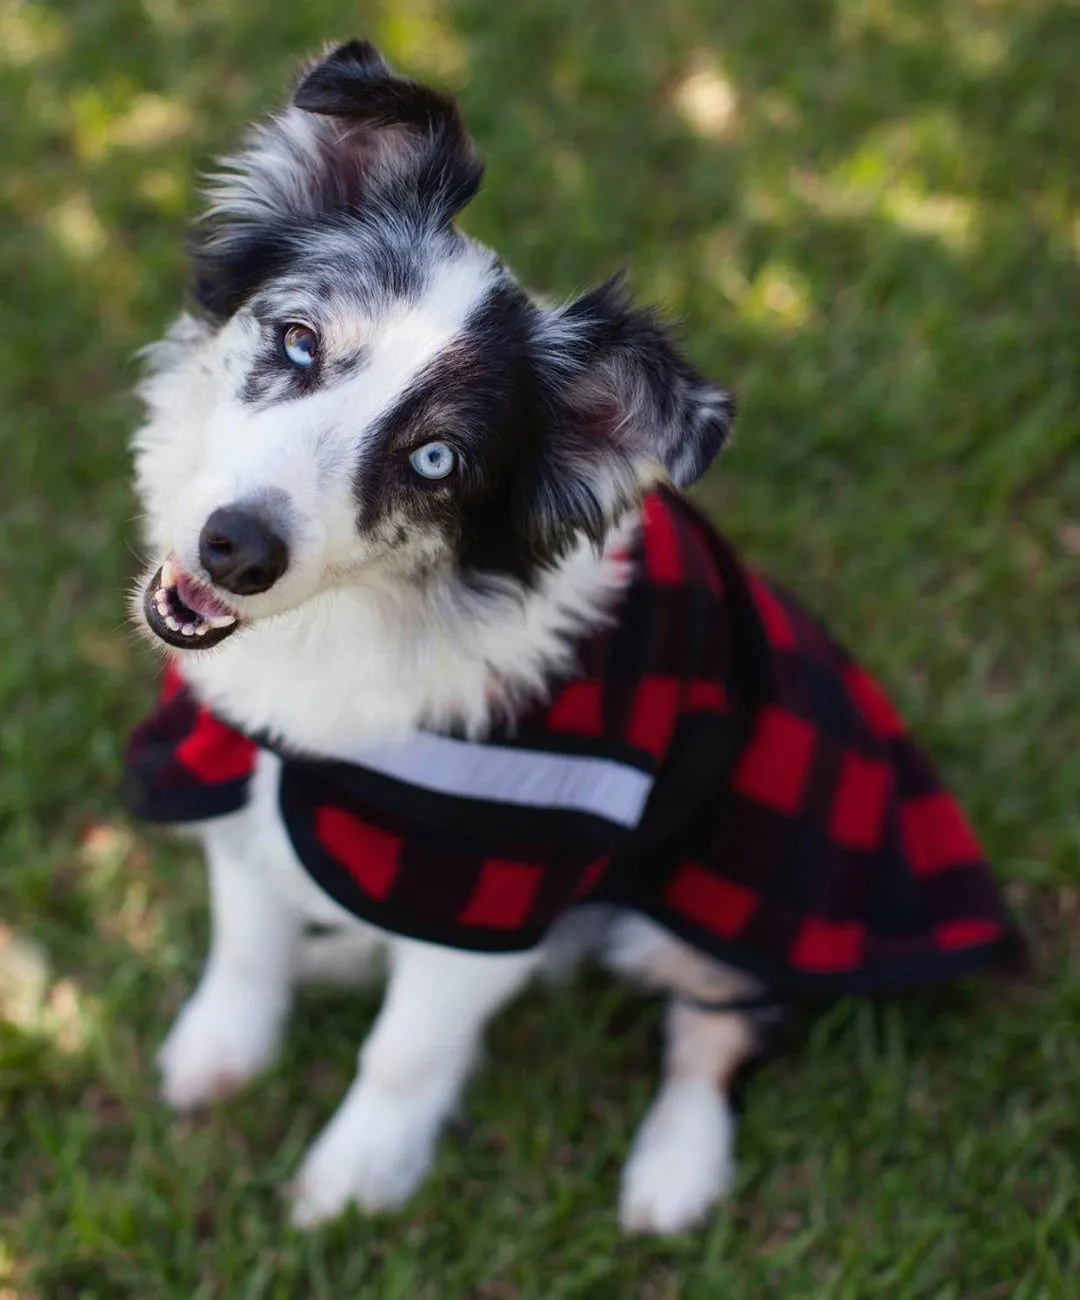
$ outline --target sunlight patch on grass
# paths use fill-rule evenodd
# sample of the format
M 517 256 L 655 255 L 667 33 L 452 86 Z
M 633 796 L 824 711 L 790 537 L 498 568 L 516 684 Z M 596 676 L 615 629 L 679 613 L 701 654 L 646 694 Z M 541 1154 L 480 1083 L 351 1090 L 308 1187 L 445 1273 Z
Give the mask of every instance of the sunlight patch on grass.
M 67 256 L 77 262 L 89 262 L 100 258 L 108 246 L 108 236 L 104 226 L 98 217 L 85 190 L 77 190 L 51 209 L 46 217 L 46 225 L 53 237 Z
M 981 206 L 977 201 L 959 192 L 935 190 L 927 184 L 925 173 L 929 161 L 955 160 L 963 153 L 962 136 L 956 123 L 940 113 L 891 123 L 870 134 L 854 152 L 838 166 L 824 173 L 803 169 L 791 174 L 790 190 L 816 212 L 826 217 L 862 220 L 878 215 L 904 230 L 934 238 L 952 251 L 969 250 L 979 233 Z
M 99 880 L 111 878 L 131 864 L 133 858 L 139 851 L 137 839 L 131 830 L 121 824 L 101 821 L 93 824 L 83 833 L 79 853 L 80 862 L 93 878 Z
M 0 9 L 0 64 L 17 67 L 39 63 L 60 53 L 68 43 L 68 30 L 52 8 L 25 0 L 14 0 Z
M 185 174 L 160 168 L 148 171 L 142 177 L 138 186 L 138 192 L 163 214 L 171 216 L 182 214 L 186 207 L 190 178 Z
M 126 888 L 120 906 L 103 918 L 100 928 L 104 937 L 121 939 L 133 952 L 146 957 L 152 956 L 157 950 L 164 932 L 163 918 L 160 909 L 152 903 L 147 886 L 143 881 L 135 880 Z
M 734 306 L 742 318 L 753 325 L 779 335 L 790 334 L 811 322 L 814 316 L 814 303 L 811 282 L 797 267 L 779 258 L 771 258 L 754 274 L 749 273 L 743 261 L 737 242 L 728 229 L 722 227 L 707 238 L 702 249 L 701 264 L 723 294 Z
M 737 235 L 726 225 L 711 232 L 703 239 L 699 261 L 702 268 L 725 297 L 733 303 L 740 303 L 746 298 L 751 286 Z
M 0 926 L 0 1021 L 35 1037 L 46 1040 L 62 1054 L 68 1056 L 81 1053 L 86 1047 L 100 1018 L 100 1006 L 73 979 L 61 978 L 50 985 L 49 960 L 43 949 L 31 940 Z
M 890 43 L 900 45 L 916 45 L 925 42 L 932 34 L 932 23 L 927 13 L 891 0 L 840 0 L 836 7 L 836 23 L 837 33 L 841 40 L 854 44 L 870 36 L 885 37 Z
M 49 975 L 48 959 L 39 945 L 0 924 L 0 1020 L 25 1028 L 34 1024 L 40 1017 L 48 989 Z
M 36 1300 L 30 1293 L 22 1289 L 20 1283 L 25 1269 L 7 1242 L 0 1238 L 0 1300 Z
M 988 75 L 996 72 L 1006 64 L 1010 50 L 1009 34 L 1004 25 L 1015 21 L 1016 0 L 982 0 L 975 4 L 953 1 L 943 9 L 943 22 L 956 62 L 970 75 Z
M 176 98 L 157 94 L 142 94 L 136 97 L 127 111 L 112 121 L 105 138 L 106 147 L 151 150 L 174 142 L 190 133 L 194 124 L 190 109 Z
M 700 52 L 692 59 L 689 71 L 681 78 L 672 91 L 672 101 L 682 118 L 696 135 L 709 139 L 722 139 L 733 135 L 737 122 L 739 102 L 735 87 L 713 55 Z
M 48 1039 L 61 1054 L 68 1056 L 80 1054 L 85 1050 L 100 1020 L 100 1005 L 73 980 L 65 978 L 56 982 L 50 990 L 37 1027 L 40 1034 Z
M 171 145 L 190 134 L 194 126 L 192 111 L 178 98 L 161 94 L 145 93 L 132 94 L 129 87 L 119 85 L 107 95 L 97 89 L 74 96 L 71 102 L 72 127 L 78 154 L 85 162 L 98 163 L 116 150 L 128 149 L 149 152 Z
M 157 950 L 165 927 L 161 910 L 151 897 L 148 874 L 149 862 L 148 853 L 131 829 L 122 824 L 103 821 L 93 824 L 82 836 L 78 857 L 90 889 L 100 900 L 98 926 L 103 936 L 120 940 L 138 955 L 148 956 Z
M 746 290 L 737 301 L 741 317 L 753 324 L 765 327 L 775 333 L 787 334 L 793 333 L 809 323 L 813 314 L 812 290 L 808 278 L 793 266 L 777 259 L 768 262 L 748 284 Z
M 842 0 L 837 9 L 837 27 L 841 38 L 851 44 L 884 39 L 893 45 L 911 48 L 934 46 L 947 48 L 957 65 L 972 75 L 989 75 L 1002 67 L 1008 58 L 1009 44 L 1005 23 L 1012 20 L 1016 4 L 1000 4 L 993 0 L 951 0 L 934 7 L 918 7 L 899 3 L 895 0 Z
M 439 0 L 398 0 L 382 25 L 380 35 L 390 49 L 393 59 L 415 76 L 429 75 L 460 88 L 468 80 L 469 62 L 466 44 L 458 33 L 452 20 L 443 13 L 443 7 Z
M 890 188 L 882 205 L 882 212 L 897 225 L 910 232 L 933 236 L 950 249 L 963 250 L 971 246 L 976 227 L 974 202 L 960 195 L 940 194 L 921 194 L 903 185 Z
M 989 27 L 982 27 L 956 33 L 954 48 L 959 61 L 972 73 L 990 74 L 1003 66 L 1008 58 L 1009 43 L 1002 31 Z

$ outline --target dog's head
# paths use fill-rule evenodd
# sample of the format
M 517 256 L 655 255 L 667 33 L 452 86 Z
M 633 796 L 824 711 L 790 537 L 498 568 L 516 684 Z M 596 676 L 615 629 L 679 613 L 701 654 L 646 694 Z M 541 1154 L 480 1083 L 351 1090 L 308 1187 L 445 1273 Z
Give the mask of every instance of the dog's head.
M 154 352 L 145 392 L 151 417 L 136 441 L 138 483 L 159 565 L 145 590 L 144 611 L 152 631 L 173 646 L 194 649 L 216 644 L 243 623 L 293 609 L 327 586 L 361 581 L 528 581 L 585 537 L 597 543 L 658 477 L 686 486 L 706 468 L 725 441 L 732 413 L 731 398 L 684 362 L 654 314 L 633 307 L 617 280 L 555 310 L 533 301 L 495 255 L 454 229 L 454 218 L 479 189 L 483 168 L 452 99 L 394 74 L 371 44 L 353 41 L 305 71 L 286 110 L 255 131 L 215 182 L 193 246 L 193 311 Z

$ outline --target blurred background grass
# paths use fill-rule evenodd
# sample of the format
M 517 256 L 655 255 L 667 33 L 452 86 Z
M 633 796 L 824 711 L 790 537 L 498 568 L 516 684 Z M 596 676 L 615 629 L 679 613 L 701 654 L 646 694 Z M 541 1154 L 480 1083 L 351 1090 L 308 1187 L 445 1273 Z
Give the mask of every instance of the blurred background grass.
M 1080 378 L 1080 8 L 1068 0 L 664 0 L 583 5 L 565 0 L 400 0 L 357 7 L 333 0 L 287 5 L 220 0 L 0 1 L 0 284 L 6 324 L 0 349 L 0 1224 L 0 1295 L 16 1297 L 605 1297 L 1075 1297 L 1080 1266 L 1080 980 Z M 113 797 L 124 733 L 152 693 L 152 661 L 124 626 L 123 591 L 137 564 L 124 442 L 135 420 L 132 353 L 159 332 L 181 299 L 183 231 L 199 170 L 282 93 L 297 59 L 327 40 L 369 33 L 402 68 L 458 92 L 489 166 L 487 187 L 465 222 L 540 290 L 569 295 L 628 263 L 637 290 L 682 318 L 693 358 L 741 395 L 740 438 L 698 495 L 746 552 L 820 609 L 887 683 L 970 806 L 1038 952 L 1038 980 L 1023 991 L 983 986 L 880 1011 L 842 1005 L 812 1027 L 803 1050 L 758 1077 L 742 1129 L 742 1180 L 734 1203 L 706 1233 L 666 1246 L 619 1242 L 612 1213 L 619 1161 L 655 1080 L 655 1019 L 606 987 L 530 1000 L 498 1028 L 492 1066 L 475 1090 L 469 1140 L 450 1141 L 431 1186 L 403 1216 L 301 1238 L 286 1232 L 275 1191 L 346 1082 L 371 1003 L 307 1000 L 283 1067 L 249 1096 L 196 1123 L 173 1123 L 153 1100 L 152 1049 L 196 971 L 205 933 L 201 872 L 192 856 L 126 827 Z

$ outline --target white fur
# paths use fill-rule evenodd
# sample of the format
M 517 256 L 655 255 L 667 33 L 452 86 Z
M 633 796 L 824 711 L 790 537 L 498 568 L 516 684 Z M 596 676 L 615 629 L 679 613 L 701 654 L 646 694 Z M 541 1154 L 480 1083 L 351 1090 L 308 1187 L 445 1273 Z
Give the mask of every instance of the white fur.
M 159 1054 L 165 1100 L 177 1110 L 188 1110 L 234 1092 L 269 1065 L 275 1057 L 291 999 L 294 965 L 302 917 L 275 889 L 267 889 L 258 874 L 262 868 L 258 843 L 249 843 L 250 830 L 268 823 L 253 808 L 215 822 L 204 834 L 213 914 L 211 948 L 199 987 L 182 1010 Z
M 709 1078 L 667 1079 L 637 1133 L 628 1162 L 623 1170 L 620 1199 L 620 1225 L 628 1232 L 666 1235 L 682 1232 L 696 1226 L 730 1188 L 734 1178 L 734 1121 L 726 1101 Z
M 465 953 L 407 940 L 393 941 L 389 984 L 381 1012 L 361 1052 L 358 1076 L 335 1114 L 310 1151 L 292 1189 L 294 1223 L 309 1227 L 338 1215 L 352 1201 L 368 1211 L 396 1208 L 412 1195 L 430 1167 L 438 1134 L 454 1107 L 476 1059 L 481 1034 L 488 1018 L 521 989 L 540 963 L 540 953 L 490 954 Z

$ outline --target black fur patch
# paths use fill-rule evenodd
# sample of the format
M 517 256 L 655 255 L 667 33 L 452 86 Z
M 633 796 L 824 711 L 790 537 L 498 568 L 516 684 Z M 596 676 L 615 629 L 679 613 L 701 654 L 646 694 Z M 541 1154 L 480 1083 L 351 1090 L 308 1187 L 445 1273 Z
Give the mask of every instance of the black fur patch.
M 236 313 L 261 285 L 285 271 L 298 255 L 297 231 L 285 225 L 264 224 L 245 226 L 233 224 L 224 238 L 223 232 L 215 231 L 209 236 L 199 235 L 189 245 L 190 276 L 189 293 L 195 305 L 213 320 L 224 322 Z
M 300 79 L 289 112 L 305 112 L 323 120 L 308 139 L 290 134 L 280 121 L 270 123 L 240 164 L 240 183 L 254 200 L 230 212 L 228 201 L 197 229 L 191 247 L 191 295 L 197 307 L 214 320 L 224 321 L 237 311 L 261 285 L 287 269 L 321 237 L 340 233 L 352 221 L 363 221 L 387 231 L 411 230 L 417 239 L 447 226 L 479 189 L 484 169 L 452 98 L 393 73 L 370 43 L 354 41 L 335 50 Z M 376 277 L 393 292 L 404 295 L 416 288 L 409 260 L 399 257 L 393 238 L 373 241 L 369 260 L 385 255 Z
M 473 314 L 459 338 L 404 395 L 368 444 L 355 478 L 360 528 L 378 530 L 384 517 L 401 510 L 444 533 L 456 549 L 462 570 L 526 577 L 539 556 L 530 555 L 525 535 L 527 485 L 540 460 L 548 430 L 540 381 L 532 350 L 541 312 L 509 278 L 504 279 Z M 458 454 L 459 465 L 447 479 L 431 482 L 419 477 L 408 462 L 411 451 L 431 440 L 447 441 Z
M 631 307 L 620 282 L 611 282 L 553 317 L 538 308 L 508 276 L 474 312 L 461 336 L 406 393 L 368 444 L 356 475 L 359 527 L 378 531 L 382 518 L 402 512 L 442 531 L 456 551 L 460 572 L 470 582 L 482 584 L 486 576 L 510 577 L 529 585 L 584 535 L 600 546 L 613 521 L 641 498 L 643 469 L 649 461 L 687 466 L 695 476 L 717 453 L 729 427 L 732 405 L 726 393 L 705 381 L 679 357 L 654 314 Z M 448 478 L 432 483 L 419 478 L 409 465 L 409 454 L 426 441 L 447 441 L 459 454 L 459 466 Z

